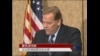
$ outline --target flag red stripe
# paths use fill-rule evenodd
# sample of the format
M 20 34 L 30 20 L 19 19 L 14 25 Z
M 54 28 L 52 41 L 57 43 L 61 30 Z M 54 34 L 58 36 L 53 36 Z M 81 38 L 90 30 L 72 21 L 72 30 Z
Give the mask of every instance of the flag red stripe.
M 24 28 L 24 32 L 27 37 L 31 40 L 31 34 L 27 28 L 25 26 Z
M 37 25 L 35 24 L 34 20 L 31 19 L 31 24 L 35 31 L 38 31 L 39 29 Z
M 28 14 L 30 13 L 27 13 L 27 18 L 29 22 L 31 18 L 31 24 L 35 31 L 38 31 L 39 29 L 37 25 L 35 23 L 33 19 L 32 21 L 32 17 Z

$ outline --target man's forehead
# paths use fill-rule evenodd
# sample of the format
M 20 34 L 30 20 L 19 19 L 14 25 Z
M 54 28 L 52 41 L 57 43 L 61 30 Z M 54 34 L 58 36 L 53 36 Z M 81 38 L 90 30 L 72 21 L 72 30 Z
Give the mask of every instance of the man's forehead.
M 54 14 L 50 13 L 48 14 L 43 15 L 43 18 L 54 18 Z
M 44 14 L 42 15 L 45 16 L 54 16 L 54 15 L 51 11 L 50 13 Z

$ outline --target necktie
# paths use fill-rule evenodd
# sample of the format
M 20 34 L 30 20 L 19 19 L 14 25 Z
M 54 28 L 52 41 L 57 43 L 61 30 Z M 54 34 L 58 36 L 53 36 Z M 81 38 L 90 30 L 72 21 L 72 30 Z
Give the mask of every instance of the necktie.
M 54 35 L 51 35 L 51 37 L 49 41 L 49 43 L 54 43 L 53 39 L 54 37 Z
M 51 35 L 51 37 L 49 41 L 50 44 L 54 43 L 53 39 L 54 37 L 54 35 Z M 52 52 L 47 53 L 50 55 L 48 56 L 52 56 Z

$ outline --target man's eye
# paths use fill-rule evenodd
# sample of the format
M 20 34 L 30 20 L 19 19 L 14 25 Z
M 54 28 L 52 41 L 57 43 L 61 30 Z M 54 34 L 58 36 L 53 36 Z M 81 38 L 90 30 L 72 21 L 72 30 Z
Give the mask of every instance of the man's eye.
M 51 22 L 41 22 L 44 24 L 51 24 Z
M 51 22 L 47 22 L 47 24 L 51 24 Z

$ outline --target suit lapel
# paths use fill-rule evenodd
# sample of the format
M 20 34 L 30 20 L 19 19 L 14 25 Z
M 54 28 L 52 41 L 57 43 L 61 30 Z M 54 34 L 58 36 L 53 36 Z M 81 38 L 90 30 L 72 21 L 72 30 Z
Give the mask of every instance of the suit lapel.
M 64 32 L 63 26 L 61 26 L 59 30 L 56 38 L 55 43 L 62 43 L 62 42 L 64 38 L 63 36 Z M 53 52 L 53 56 L 55 56 L 55 54 L 57 53 Z
M 45 36 L 44 42 L 47 43 L 48 43 L 48 37 L 50 36 L 46 35 Z
M 63 34 L 64 34 L 64 30 L 63 27 L 65 26 L 61 25 L 61 28 L 60 28 L 56 38 L 55 43 L 62 43 L 63 39 L 64 39 Z

